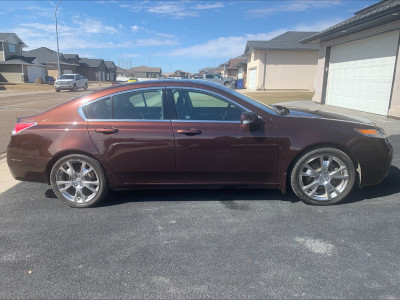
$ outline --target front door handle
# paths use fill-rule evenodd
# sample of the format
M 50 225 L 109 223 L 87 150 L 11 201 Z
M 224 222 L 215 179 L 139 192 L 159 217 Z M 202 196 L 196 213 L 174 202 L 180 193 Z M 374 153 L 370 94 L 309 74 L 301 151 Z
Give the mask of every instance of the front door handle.
M 188 129 L 181 129 L 177 130 L 178 135 L 179 134 L 194 135 L 196 135 L 201 134 L 201 130 L 195 129 L 196 128 L 192 128 Z
M 118 132 L 119 130 L 115 128 L 97 128 L 99 129 L 95 129 L 95 132 L 106 134 L 113 134 Z

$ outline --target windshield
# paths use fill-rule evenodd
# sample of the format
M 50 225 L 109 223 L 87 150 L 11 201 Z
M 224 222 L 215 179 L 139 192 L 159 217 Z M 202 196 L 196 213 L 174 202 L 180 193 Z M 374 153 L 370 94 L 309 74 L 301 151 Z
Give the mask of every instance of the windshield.
M 268 112 L 278 114 L 282 114 L 273 106 L 271 106 L 267 104 L 262 103 L 250 97 L 235 91 L 224 86 L 219 86 L 219 88 L 243 100 L 248 102 L 256 107 Z
M 61 75 L 60 79 L 74 79 L 75 78 L 74 75 Z

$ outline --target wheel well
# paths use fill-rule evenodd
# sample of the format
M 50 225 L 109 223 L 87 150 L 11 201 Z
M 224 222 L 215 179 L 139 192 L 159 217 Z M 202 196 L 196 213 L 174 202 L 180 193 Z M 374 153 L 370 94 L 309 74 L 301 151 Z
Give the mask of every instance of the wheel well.
M 349 156 L 352 161 L 357 173 L 360 178 L 361 176 L 361 170 L 362 169 L 358 170 L 360 168 L 358 160 L 354 154 L 347 148 L 342 146 L 342 145 L 330 143 L 324 143 L 322 144 L 318 144 L 310 146 L 306 148 L 305 148 L 296 155 L 291 162 L 288 168 L 287 169 L 287 174 L 286 178 L 287 182 L 289 182 L 293 168 L 298 159 L 305 153 L 316 149 L 329 147 L 338 149 L 342 151 Z
M 103 169 L 104 172 L 107 173 L 106 172 L 103 165 L 102 164 L 97 158 L 90 154 L 86 152 L 77 150 L 68 150 L 59 153 L 52 158 L 49 162 L 46 167 L 46 175 L 47 183 L 50 184 L 50 176 L 51 170 L 56 162 L 62 157 L 65 156 L 75 154 L 79 154 L 88 156 L 97 161 Z

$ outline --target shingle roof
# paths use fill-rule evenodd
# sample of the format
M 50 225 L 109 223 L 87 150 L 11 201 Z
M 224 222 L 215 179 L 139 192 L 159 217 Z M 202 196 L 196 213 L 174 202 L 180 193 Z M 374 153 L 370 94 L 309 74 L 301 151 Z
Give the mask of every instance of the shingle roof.
M 99 67 L 104 60 L 102 59 L 92 59 L 84 58 L 80 58 L 79 60 L 79 64 L 86 64 L 88 67 L 95 68 Z
M 23 47 L 27 47 L 27 45 L 14 33 L 0 33 L 0 42 L 8 42 L 8 39 L 11 37 L 15 36 L 18 41 L 19 39 L 19 44 L 23 46 Z
M 307 32 L 293 31 L 289 31 L 282 34 L 268 41 L 248 41 L 245 49 L 245 53 L 255 50 L 319 50 L 319 46 L 314 45 L 303 44 L 299 41 L 316 34 L 318 32 Z
M 28 51 L 24 51 L 22 56 L 31 57 L 36 57 L 41 61 L 48 64 L 49 63 L 57 63 L 57 52 L 48 48 L 44 47 L 39 48 Z M 60 52 L 60 64 L 74 65 L 78 65 L 72 62 L 71 62 L 67 59 Z
M 33 61 L 38 58 L 34 57 L 30 57 L 15 55 L 14 55 L 10 57 L 10 58 L 3 62 L 0 62 L 0 64 L 33 64 Z M 42 65 L 44 66 L 45 64 L 43 63 Z
M 107 69 L 116 69 L 116 67 L 113 61 L 105 61 L 105 62 Z
M 337 32 L 344 31 L 344 30 L 355 26 L 361 24 L 371 21 L 376 21 L 377 18 L 382 17 L 388 17 L 386 23 L 392 21 L 398 20 L 399 18 L 398 12 L 400 11 L 400 0 L 382 0 L 366 8 L 356 12 L 354 17 L 348 19 L 311 36 L 303 39 L 301 42 L 304 43 L 312 42 L 321 38 Z
M 133 72 L 161 72 L 161 68 L 159 67 L 152 67 L 150 68 L 146 66 L 138 66 L 140 67 L 135 67 L 133 68 Z
M 64 57 L 68 59 L 79 59 L 79 55 L 77 54 L 63 54 Z

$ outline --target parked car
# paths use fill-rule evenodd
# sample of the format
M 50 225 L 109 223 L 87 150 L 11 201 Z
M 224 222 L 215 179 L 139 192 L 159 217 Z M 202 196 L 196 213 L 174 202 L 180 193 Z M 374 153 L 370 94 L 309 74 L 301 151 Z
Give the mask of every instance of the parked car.
M 231 87 L 231 82 L 233 79 L 229 77 L 222 77 L 221 75 L 217 74 L 203 74 L 202 77 L 194 77 L 194 79 L 200 79 L 216 83 L 227 86 L 227 87 Z
M 326 205 L 337 203 L 347 196 L 355 184 L 360 187 L 378 184 L 388 174 L 392 158 L 392 146 L 382 129 L 367 121 L 331 113 L 265 105 L 221 85 L 199 80 L 158 80 L 113 86 L 69 101 L 37 115 L 18 118 L 7 151 L 7 161 L 12 174 L 18 180 L 49 183 L 58 197 L 73 207 L 88 207 L 97 203 L 106 196 L 109 189 L 140 188 L 154 186 L 262 187 L 280 189 L 284 194 L 288 184 L 296 195 L 307 204 Z
M 87 90 L 88 86 L 88 79 L 83 76 L 79 74 L 63 74 L 56 80 L 54 84 L 56 93 L 61 91 L 59 90 L 66 90 L 75 91 L 80 88 Z

